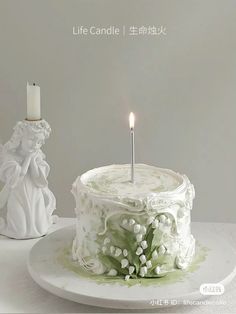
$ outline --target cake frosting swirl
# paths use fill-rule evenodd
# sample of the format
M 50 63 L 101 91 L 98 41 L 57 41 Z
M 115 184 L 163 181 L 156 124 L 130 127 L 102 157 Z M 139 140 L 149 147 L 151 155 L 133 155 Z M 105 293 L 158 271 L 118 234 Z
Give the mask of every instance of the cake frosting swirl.
M 192 203 L 195 196 L 194 188 L 187 177 L 168 169 L 164 169 L 142 164 L 135 164 L 135 183 L 130 182 L 130 164 L 125 165 L 113 165 L 97 168 L 89 171 L 77 178 L 72 187 L 72 192 L 76 201 L 76 213 L 77 219 L 76 234 L 72 247 L 72 255 L 74 260 L 78 261 L 79 265 L 94 274 L 105 274 L 109 276 L 122 276 L 126 279 L 141 277 L 161 277 L 178 268 L 186 269 L 191 262 L 195 251 L 195 240 L 191 233 L 191 215 Z

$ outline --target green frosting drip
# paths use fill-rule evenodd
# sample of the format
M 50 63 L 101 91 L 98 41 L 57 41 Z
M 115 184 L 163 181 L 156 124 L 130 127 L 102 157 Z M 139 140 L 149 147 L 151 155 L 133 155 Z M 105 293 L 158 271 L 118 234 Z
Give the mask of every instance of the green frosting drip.
M 209 249 L 197 243 L 196 248 L 196 253 L 194 259 L 188 269 L 184 271 L 180 270 L 176 270 L 167 274 L 166 276 L 158 278 L 140 278 L 132 279 L 125 281 L 123 276 L 112 277 L 105 275 L 94 275 L 88 272 L 78 265 L 78 263 L 73 261 L 71 255 L 71 245 L 62 249 L 58 251 L 58 255 L 56 261 L 67 270 L 72 271 L 75 275 L 92 280 L 99 284 L 117 284 L 128 286 L 133 286 L 138 284 L 143 286 L 156 285 L 161 285 L 172 284 L 176 282 L 180 282 L 185 280 L 189 275 L 199 269 L 202 262 L 206 259 Z

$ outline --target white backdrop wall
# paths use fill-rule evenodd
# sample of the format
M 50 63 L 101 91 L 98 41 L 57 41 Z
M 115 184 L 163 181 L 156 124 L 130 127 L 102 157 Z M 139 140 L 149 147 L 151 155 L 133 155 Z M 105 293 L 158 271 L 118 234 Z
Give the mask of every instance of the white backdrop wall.
M 36 81 L 41 87 L 43 117 L 50 123 L 53 131 L 44 148 L 48 161 L 51 166 L 50 185 L 57 198 L 57 211 L 62 216 L 74 216 L 74 201 L 70 191 L 72 183 L 78 175 L 89 169 L 107 164 L 130 162 L 128 115 L 131 110 L 136 113 L 136 161 L 173 169 L 188 175 L 196 187 L 196 197 L 192 220 L 208 221 L 236 222 L 235 196 L 236 190 L 236 129 L 235 125 L 236 109 L 236 35 L 236 3 L 232 0 L 181 0 L 177 1 L 105 0 L 64 0 L 17 1 L 9 0 L 0 0 L 0 136 L 3 142 L 8 140 L 17 121 L 26 117 L 26 81 Z M 73 25 L 123 26 L 162 25 L 166 27 L 166 36 L 148 36 L 88 37 L 72 36 Z

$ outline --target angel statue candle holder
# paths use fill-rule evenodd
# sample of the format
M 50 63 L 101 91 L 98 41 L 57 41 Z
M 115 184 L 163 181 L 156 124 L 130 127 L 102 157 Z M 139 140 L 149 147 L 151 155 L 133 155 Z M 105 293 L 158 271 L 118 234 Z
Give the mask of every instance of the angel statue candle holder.
M 25 120 L 17 123 L 14 129 L 13 135 L 9 141 L 0 147 L 0 180 L 4 183 L 4 187 L 0 192 L 0 208 L 6 210 L 6 216 L 0 218 L 0 234 L 7 236 L 11 238 L 20 239 L 37 238 L 46 234 L 50 226 L 56 222 L 57 216 L 52 215 L 56 207 L 56 201 L 53 193 L 49 190 L 47 178 L 49 173 L 50 168 L 41 149 L 42 145 L 49 136 L 51 129 L 48 123 L 44 120 L 31 121 Z

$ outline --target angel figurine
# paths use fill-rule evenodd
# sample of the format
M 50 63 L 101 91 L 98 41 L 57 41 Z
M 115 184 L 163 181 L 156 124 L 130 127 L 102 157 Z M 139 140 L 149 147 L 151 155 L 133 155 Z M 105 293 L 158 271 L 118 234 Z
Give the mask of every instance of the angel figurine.
M 46 234 L 49 228 L 55 221 L 57 217 L 52 214 L 56 207 L 56 201 L 53 193 L 49 190 L 47 178 L 50 170 L 49 166 L 45 160 L 45 156 L 42 151 L 41 148 L 46 138 L 48 138 L 51 130 L 49 125 L 45 120 L 33 121 L 25 121 L 18 122 L 14 129 L 13 135 L 9 141 L 0 147 L 0 180 L 4 183 L 4 187 L 0 192 L 0 209 L 6 209 L 6 218 L 0 217 L 0 234 L 7 236 L 11 238 L 20 239 L 35 238 L 40 237 Z

